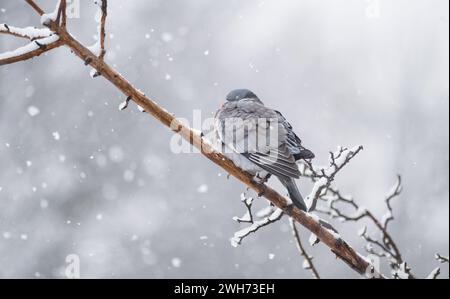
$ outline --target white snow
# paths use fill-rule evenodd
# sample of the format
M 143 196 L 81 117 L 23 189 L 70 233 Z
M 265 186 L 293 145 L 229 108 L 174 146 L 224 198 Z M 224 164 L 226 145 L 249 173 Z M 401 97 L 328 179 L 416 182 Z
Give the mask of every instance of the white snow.
M 90 73 L 89 73 L 91 78 L 95 78 L 96 77 L 98 73 L 96 69 L 92 68 L 90 71 Z
M 440 267 L 435 268 L 428 276 L 427 279 L 436 279 L 439 275 L 441 271 Z
M 240 217 L 234 216 L 233 219 L 234 221 L 239 222 L 250 222 L 251 219 L 250 214 L 248 211 L 243 215 L 245 216 Z
M 309 243 L 312 247 L 313 246 L 319 243 L 320 241 L 316 235 L 312 233 L 309 238 Z
M 48 25 L 51 21 L 55 21 L 57 18 L 61 0 L 58 0 L 58 2 L 54 11 L 50 13 L 46 14 L 43 14 L 41 17 L 41 24 L 44 25 Z
M 306 199 L 306 203 L 308 206 L 308 210 L 314 210 L 317 203 L 317 201 L 325 190 L 328 183 L 328 179 L 326 178 L 320 178 L 314 185 L 311 192 L 307 197 Z
M 59 132 L 56 131 L 52 133 L 52 135 L 54 139 L 54 140 L 59 141 L 60 140 L 60 136 Z
M 122 102 L 119 106 L 119 109 L 120 111 L 125 110 L 128 106 L 128 101 L 126 101 Z
M 200 185 L 197 189 L 197 192 L 203 194 L 207 193 L 209 189 L 208 185 L 204 184 Z
M 260 210 L 256 213 L 256 216 L 259 218 L 267 217 L 268 216 L 274 211 L 274 207 L 270 206 L 268 206 Z
M 363 226 L 359 231 L 358 229 L 358 236 L 362 237 L 366 235 L 367 231 L 367 226 Z
M 23 55 L 39 49 L 39 45 L 34 41 L 24 46 L 8 52 L 0 53 L 0 60 L 6 59 Z M 40 38 L 37 42 L 42 45 L 48 45 L 53 43 L 59 40 L 59 36 L 57 35 L 51 35 L 51 36 L 41 39 Z
M 383 216 L 381 221 L 382 221 L 383 224 L 387 222 L 387 220 L 393 218 L 393 217 L 392 213 L 388 210 Z
M 284 212 L 278 208 L 273 214 L 263 220 L 257 221 L 255 223 L 248 227 L 236 232 L 232 238 L 230 240 L 232 246 L 234 247 L 238 247 L 244 237 L 255 231 L 260 227 L 267 223 L 276 219 Z
M 171 262 L 172 266 L 176 268 L 180 268 L 182 263 L 181 259 L 176 257 L 172 259 Z
M 173 39 L 173 35 L 169 32 L 164 32 L 163 34 L 162 32 L 161 38 L 163 41 L 168 43 L 172 41 Z
M 401 279 L 408 279 L 409 277 L 408 270 L 409 270 L 407 265 L 406 263 L 402 263 L 400 266 L 400 268 L 394 273 Z
M 307 270 L 311 268 L 309 263 L 308 260 L 304 259 L 302 266 L 303 269 Z
M 28 114 L 32 117 L 37 116 L 40 112 L 39 108 L 38 108 L 34 106 L 29 106 L 27 110 Z
M 100 0 L 96 3 L 98 4 L 98 9 L 96 13 L 94 18 L 96 23 L 98 24 L 97 27 L 97 35 L 95 36 L 96 42 L 96 43 L 91 46 L 88 47 L 89 51 L 91 51 L 96 57 L 100 56 L 102 52 L 100 40 L 101 28 L 101 20 L 102 12 L 101 8 L 102 4 L 102 0 Z

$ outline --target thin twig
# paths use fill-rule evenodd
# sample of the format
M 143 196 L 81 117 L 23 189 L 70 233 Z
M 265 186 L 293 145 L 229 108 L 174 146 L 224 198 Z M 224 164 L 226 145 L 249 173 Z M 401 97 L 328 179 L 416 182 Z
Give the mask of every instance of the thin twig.
M 448 257 L 443 256 L 438 253 L 435 255 L 435 259 L 439 261 L 439 262 L 444 264 L 445 263 L 449 263 L 449 257 L 447 256 Z
M 303 245 L 297 228 L 295 223 L 292 218 L 289 218 L 289 220 L 297 246 L 301 256 L 305 259 L 304 269 L 309 270 L 312 274 L 314 278 L 319 279 L 320 279 L 320 276 L 317 270 L 314 265 L 313 261 L 313 257 L 309 256 L 306 251 Z
M 28 45 L 24 47 L 20 48 L 15 51 L 0 54 L 0 66 L 28 60 L 41 55 L 47 52 L 63 45 L 64 43 L 61 39 L 54 42 L 46 44 L 40 43 L 39 40 L 35 40 Z
M 40 28 L 31 27 L 21 28 L 5 24 L 0 24 L 0 34 L 5 34 L 21 38 L 28 39 L 32 41 L 38 39 L 49 37 L 52 33 L 48 28 L 38 29 Z
M 241 200 L 244 204 L 247 210 L 244 216 L 242 217 L 235 217 L 232 219 L 239 223 L 248 223 L 252 224 L 254 223 L 254 219 L 252 209 L 254 198 L 250 197 L 246 197 L 245 193 L 241 194 Z
M 24 0 L 41 16 L 45 13 L 44 12 L 33 0 Z
M 105 26 L 106 28 L 107 8 L 107 0 L 100 0 L 101 2 L 101 12 L 102 14 L 100 24 L 100 30 L 99 34 L 101 51 L 99 59 L 104 59 L 105 53 L 106 55 L 105 45 L 106 31 Z
M 278 221 L 282 218 L 283 214 L 283 210 L 277 209 L 279 210 L 274 211 L 271 215 L 261 220 L 253 222 L 253 224 L 249 227 L 248 227 L 236 232 L 230 241 L 231 241 L 232 246 L 236 247 L 241 244 L 244 239 L 250 235 L 269 225 L 274 223 Z
M 65 28 L 66 26 L 67 21 L 66 8 L 66 0 L 61 0 L 59 4 L 58 13 L 56 21 L 57 24 L 60 24 L 61 28 Z

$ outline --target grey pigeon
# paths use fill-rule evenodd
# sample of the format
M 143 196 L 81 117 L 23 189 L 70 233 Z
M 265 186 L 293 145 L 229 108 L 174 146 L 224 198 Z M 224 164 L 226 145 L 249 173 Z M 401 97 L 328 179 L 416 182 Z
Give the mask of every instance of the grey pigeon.
M 265 107 L 262 101 L 252 92 L 246 89 L 238 89 L 228 94 L 226 101 L 216 113 L 214 126 L 216 138 L 223 152 L 239 167 L 265 182 L 272 175 L 276 176 L 286 188 L 294 205 L 304 211 L 308 209 L 295 181 L 301 176 L 296 161 L 303 159 L 314 159 L 314 153 L 302 146 L 301 140 L 294 132 L 292 127 L 280 112 Z

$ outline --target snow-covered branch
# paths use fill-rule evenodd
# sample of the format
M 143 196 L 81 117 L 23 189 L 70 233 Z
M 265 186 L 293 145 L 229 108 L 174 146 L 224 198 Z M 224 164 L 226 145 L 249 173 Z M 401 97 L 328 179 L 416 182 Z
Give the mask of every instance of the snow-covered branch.
M 31 39 L 31 43 L 17 49 L 0 54 L 0 66 L 27 60 L 31 59 L 60 46 L 64 44 L 64 42 L 60 37 L 60 33 L 65 31 L 65 0 L 59 0 L 54 12 L 47 14 L 32 0 L 25 0 L 41 17 L 41 23 L 48 28 L 44 29 L 40 29 L 31 27 L 21 28 L 12 27 L 5 24 L 0 25 L 0 33 L 12 35 L 16 37 Z M 56 33 L 56 29 L 61 32 Z
M 435 255 L 435 259 L 438 261 L 443 264 L 446 263 L 448 264 L 449 262 L 449 257 L 447 256 L 448 257 L 443 256 L 438 253 Z
M 330 165 L 327 167 L 314 167 L 310 161 L 305 162 L 304 166 L 301 170 L 304 176 L 311 178 L 315 183 L 310 194 L 306 197 L 306 202 L 308 206 L 308 211 L 311 212 L 315 210 L 319 199 L 327 193 L 329 188 L 334 180 L 336 175 L 359 153 L 363 150 L 362 145 L 351 149 L 339 147 L 337 153 L 330 152 Z
M 428 276 L 427 279 L 437 279 L 441 273 L 441 269 L 439 267 L 435 268 Z
M 48 37 L 32 41 L 27 45 L 16 49 L 16 50 L 3 53 L 0 54 L 0 66 L 30 59 L 41 55 L 42 54 L 60 46 L 64 43 L 60 40 L 58 35 L 55 34 Z
M 231 237 L 230 241 L 233 247 L 236 247 L 242 243 L 243 239 L 249 236 L 249 235 L 258 231 L 262 228 L 276 222 L 281 219 L 283 215 L 283 211 L 280 209 L 276 209 L 273 213 L 268 216 L 263 218 L 263 219 L 257 221 L 253 221 L 251 226 L 247 227 L 236 232 L 232 238 Z M 254 218 L 251 215 L 250 218 Z M 243 222 L 245 221 L 241 221 L 239 222 Z M 236 218 L 235 219 L 238 221 Z
M 372 212 L 361 206 L 350 196 L 343 196 L 339 190 L 333 188 L 329 188 L 329 193 L 321 198 L 328 205 L 324 208 L 318 209 L 318 211 L 343 222 L 357 222 L 365 218 L 369 219 L 379 231 L 381 237 L 381 241 L 371 237 L 366 226 L 359 231 L 359 235 L 367 242 L 366 251 L 371 254 L 388 259 L 393 271 L 399 271 L 400 267 L 404 262 L 402 255 L 396 243 L 388 230 L 388 225 L 390 221 L 394 220 L 392 204 L 392 200 L 400 196 L 402 189 L 402 179 L 399 175 L 395 184 L 387 194 L 385 200 L 387 211 L 380 221 Z M 349 209 L 353 210 L 353 213 L 348 213 Z M 412 275 L 410 271 L 405 272 Z
M 106 32 L 105 30 L 107 14 L 107 0 L 98 0 L 94 3 L 99 7 L 96 14 L 95 19 L 98 25 L 97 30 L 96 43 L 88 48 L 88 49 L 101 59 L 103 59 L 106 53 L 105 46 L 105 42 Z
M 440 276 L 441 272 L 441 268 L 440 267 L 436 267 L 428 276 L 427 279 L 436 279 Z M 435 259 L 442 264 L 448 264 L 449 262 L 449 258 L 441 255 L 437 253 L 435 256 Z
M 12 26 L 5 24 L 0 24 L 0 34 L 6 34 L 11 35 L 16 37 L 28 39 L 32 41 L 39 39 L 45 38 L 50 36 L 53 33 L 47 28 L 43 28 L 29 27 L 21 28 Z
M 246 196 L 243 192 L 241 195 L 241 200 L 245 206 L 247 210 L 243 217 L 234 217 L 233 220 L 239 223 L 249 223 L 253 224 L 254 222 L 253 218 L 254 220 L 252 209 L 254 198 L 250 197 L 246 197 Z

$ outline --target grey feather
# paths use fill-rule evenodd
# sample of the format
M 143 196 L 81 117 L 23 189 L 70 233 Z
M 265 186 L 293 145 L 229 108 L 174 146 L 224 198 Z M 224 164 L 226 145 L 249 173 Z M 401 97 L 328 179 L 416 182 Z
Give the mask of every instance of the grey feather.
M 307 211 L 307 207 L 305 202 L 293 178 L 287 178 L 277 177 L 280 181 L 286 188 L 288 190 L 289 196 L 295 206 L 300 209 L 306 212 Z

